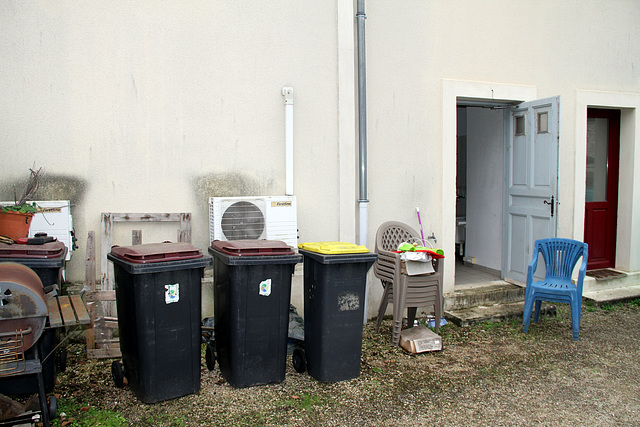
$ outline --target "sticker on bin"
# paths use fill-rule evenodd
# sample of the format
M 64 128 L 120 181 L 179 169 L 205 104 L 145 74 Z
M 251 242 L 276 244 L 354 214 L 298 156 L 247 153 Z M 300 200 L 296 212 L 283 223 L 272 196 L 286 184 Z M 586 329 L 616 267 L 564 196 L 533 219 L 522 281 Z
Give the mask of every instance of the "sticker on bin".
M 167 304 L 174 303 L 179 301 L 179 284 L 177 283 L 175 284 L 169 285 L 165 285 L 165 303 Z
M 358 294 L 353 292 L 343 292 L 338 295 L 338 311 L 356 311 L 360 309 L 360 299 Z
M 266 279 L 260 283 L 259 291 L 259 295 L 264 296 L 269 296 L 271 293 L 271 279 Z
M 324 254 L 345 254 L 364 253 L 368 253 L 369 251 L 365 246 L 352 243 L 335 241 L 330 241 L 326 242 L 320 242 L 302 243 L 298 245 L 298 248 L 306 251 Z

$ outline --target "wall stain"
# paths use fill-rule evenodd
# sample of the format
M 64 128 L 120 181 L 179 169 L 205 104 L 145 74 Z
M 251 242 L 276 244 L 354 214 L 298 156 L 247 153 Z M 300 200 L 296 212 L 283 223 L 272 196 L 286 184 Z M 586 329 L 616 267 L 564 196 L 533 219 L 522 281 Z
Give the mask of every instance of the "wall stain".
M 244 174 L 236 172 L 228 173 L 215 173 L 197 177 L 194 181 L 193 185 L 198 203 L 203 206 L 208 206 L 209 197 L 235 197 L 269 195 L 272 191 L 272 180 L 263 181 L 259 181 L 254 178 Z
M 72 205 L 79 205 L 85 195 L 87 186 L 87 182 L 82 179 L 68 175 L 43 173 L 40 177 L 38 189 L 32 196 L 33 200 L 47 201 L 52 200 L 70 200 Z M 24 179 L 0 183 L 0 201 L 14 201 L 15 198 L 20 198 L 27 187 L 28 177 Z

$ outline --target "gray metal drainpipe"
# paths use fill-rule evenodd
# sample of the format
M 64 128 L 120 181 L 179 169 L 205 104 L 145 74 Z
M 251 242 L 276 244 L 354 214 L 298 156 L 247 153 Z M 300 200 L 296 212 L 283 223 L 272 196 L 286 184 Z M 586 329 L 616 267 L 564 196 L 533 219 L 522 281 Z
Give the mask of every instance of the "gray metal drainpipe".
M 358 201 L 359 207 L 359 223 L 358 244 L 363 245 L 367 245 L 367 222 L 368 218 L 367 211 L 368 207 L 367 180 L 367 143 L 366 88 L 366 65 L 365 42 L 365 0 L 358 0 L 356 17 L 357 21 L 357 46 L 358 68 L 358 102 L 359 124 L 359 197 Z
M 358 244 L 366 246 L 367 242 L 368 212 L 367 211 L 369 202 L 367 192 L 367 155 L 366 88 L 366 66 L 365 43 L 365 0 L 358 0 L 356 17 L 357 21 L 358 91 L 359 137 L 359 197 L 358 201 L 359 209 L 359 221 Z M 368 319 L 368 284 L 365 283 L 364 298 L 364 309 L 363 324 L 366 324 Z

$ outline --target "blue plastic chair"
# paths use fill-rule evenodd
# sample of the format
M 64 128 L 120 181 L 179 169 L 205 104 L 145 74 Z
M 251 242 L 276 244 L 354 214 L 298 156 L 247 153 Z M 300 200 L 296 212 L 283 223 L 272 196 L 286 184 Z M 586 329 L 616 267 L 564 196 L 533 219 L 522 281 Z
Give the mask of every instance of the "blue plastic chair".
M 573 334 L 573 339 L 578 341 L 580 324 L 583 283 L 586 272 L 588 256 L 588 244 L 574 240 L 558 238 L 536 240 L 535 245 L 535 251 L 528 269 L 523 318 L 523 332 L 527 332 L 531 317 L 534 301 L 535 305 L 534 323 L 538 323 L 542 301 L 565 303 L 570 303 Z M 546 268 L 545 278 L 541 281 L 533 281 L 533 276 L 537 269 L 539 253 L 542 253 Z M 573 284 L 571 278 L 572 273 L 578 261 L 582 256 L 582 261 L 577 282 Z

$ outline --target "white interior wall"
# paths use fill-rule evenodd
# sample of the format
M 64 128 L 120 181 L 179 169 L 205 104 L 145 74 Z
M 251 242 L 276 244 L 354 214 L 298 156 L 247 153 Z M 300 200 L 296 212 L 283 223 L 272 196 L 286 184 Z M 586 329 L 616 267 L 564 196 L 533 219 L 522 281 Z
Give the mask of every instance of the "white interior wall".
M 502 245 L 503 161 L 504 142 L 503 127 L 503 110 L 474 107 L 468 107 L 467 112 L 467 195 L 466 202 L 467 208 L 466 247 L 465 256 L 475 258 L 475 264 L 497 270 L 501 270 Z

